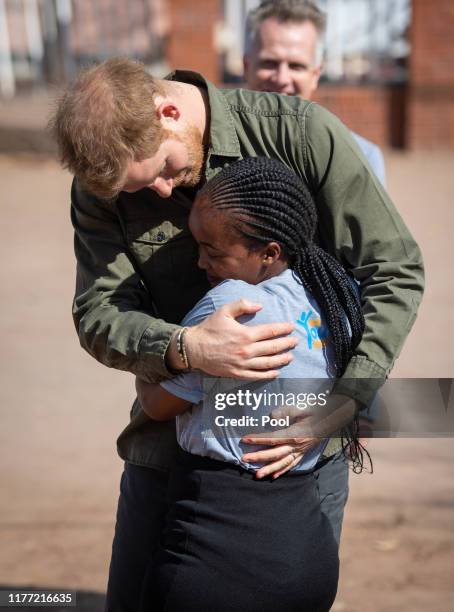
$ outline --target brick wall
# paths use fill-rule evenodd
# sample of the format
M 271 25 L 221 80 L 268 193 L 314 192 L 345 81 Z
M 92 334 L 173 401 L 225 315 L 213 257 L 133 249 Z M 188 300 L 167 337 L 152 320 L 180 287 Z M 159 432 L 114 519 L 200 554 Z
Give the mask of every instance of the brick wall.
M 410 36 L 412 48 L 410 60 L 410 71 L 408 117 L 408 147 L 414 149 L 454 148 L 454 0 L 413 0 L 413 16 Z
M 321 84 L 316 93 L 314 99 L 335 114 L 352 130 L 381 146 L 399 146 L 399 139 L 393 132 L 391 128 L 391 108 L 395 103 L 396 97 L 392 89 L 380 86 L 365 86 Z
M 218 57 L 214 47 L 214 30 L 216 22 L 220 20 L 220 2 L 213 0 L 170 0 L 169 5 L 170 31 L 167 60 L 171 68 L 185 68 L 201 72 L 210 80 L 217 82 L 219 74 Z
M 382 146 L 417 149 L 454 147 L 454 0 L 413 0 L 413 14 L 410 35 L 411 39 L 410 76 L 407 88 L 380 86 L 358 86 L 322 84 L 318 90 L 316 100 L 339 116 L 349 128 Z M 170 22 L 170 37 L 168 51 L 168 61 L 171 67 L 190 68 L 201 72 L 215 83 L 219 82 L 218 57 L 214 47 L 214 26 L 220 15 L 221 6 L 219 0 L 169 0 Z

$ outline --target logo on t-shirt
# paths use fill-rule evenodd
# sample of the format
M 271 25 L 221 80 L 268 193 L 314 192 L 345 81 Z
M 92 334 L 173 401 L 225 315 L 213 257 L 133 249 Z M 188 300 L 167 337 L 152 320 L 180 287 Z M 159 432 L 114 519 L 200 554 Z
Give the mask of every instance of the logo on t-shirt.
M 297 324 L 301 325 L 305 330 L 307 335 L 308 349 L 322 349 L 326 344 L 328 335 L 328 331 L 324 325 L 323 327 L 320 317 L 311 309 L 307 311 L 302 311 L 300 317 L 297 321 Z

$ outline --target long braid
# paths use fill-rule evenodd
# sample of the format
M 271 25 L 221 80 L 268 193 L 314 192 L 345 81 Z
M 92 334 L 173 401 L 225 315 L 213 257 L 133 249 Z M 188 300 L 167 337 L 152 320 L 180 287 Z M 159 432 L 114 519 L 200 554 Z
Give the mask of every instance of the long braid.
M 229 209 L 232 213 L 230 221 L 234 228 L 252 244 L 274 241 L 279 242 L 289 261 L 289 267 L 293 269 L 301 281 L 313 294 L 326 318 L 334 352 L 334 371 L 336 376 L 342 376 L 354 350 L 359 343 L 364 327 L 364 321 L 359 301 L 351 281 L 342 267 L 336 260 L 314 243 L 317 221 L 316 209 L 311 195 L 304 182 L 279 161 L 262 158 L 247 158 L 227 167 L 206 185 L 202 193 L 209 195 L 211 204 L 218 209 Z
M 334 374 L 339 377 L 343 374 L 355 348 L 359 344 L 364 328 L 364 320 L 358 296 L 349 277 L 337 260 L 313 242 L 318 222 L 316 209 L 311 193 L 303 181 L 283 164 L 275 160 L 264 158 L 246 158 L 227 167 L 206 184 L 200 195 L 207 195 L 211 205 L 218 209 L 230 211 L 229 223 L 247 242 L 250 247 L 274 241 L 279 243 L 288 260 L 289 267 L 293 269 L 300 281 L 315 297 L 326 319 L 334 354 Z M 355 471 L 362 468 L 362 448 L 358 440 L 358 424 L 356 419 L 352 426 L 343 434 L 344 452 L 348 449 Z

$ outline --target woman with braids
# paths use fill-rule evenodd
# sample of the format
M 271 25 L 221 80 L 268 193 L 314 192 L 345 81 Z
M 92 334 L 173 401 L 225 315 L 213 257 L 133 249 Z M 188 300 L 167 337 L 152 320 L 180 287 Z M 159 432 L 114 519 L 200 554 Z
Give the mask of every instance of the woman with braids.
M 308 453 L 293 453 L 292 463 L 270 478 L 261 478 L 260 465 L 254 464 L 254 452 L 245 452 L 241 436 L 226 417 L 218 428 L 217 415 L 228 416 L 228 411 L 205 401 L 201 374 L 189 371 L 156 386 L 137 380 L 138 396 L 144 410 L 154 419 L 167 420 L 177 415 L 177 435 L 181 450 L 179 460 L 170 480 L 170 508 L 161 546 L 150 570 L 150 584 L 159 585 L 153 589 L 153 601 L 148 601 L 145 587 L 143 609 L 182 611 L 275 611 L 322 612 L 330 609 L 336 595 L 338 576 L 338 548 L 329 523 L 322 512 L 313 470 L 328 442 L 322 439 Z M 189 226 L 199 245 L 199 266 L 205 270 L 212 288 L 185 318 L 179 340 L 182 359 L 190 366 L 191 355 L 185 353 L 184 336 L 191 333 L 191 327 L 239 296 L 264 305 L 250 320 L 253 324 L 279 320 L 294 320 L 299 341 L 288 363 L 281 369 L 279 379 L 323 379 L 341 376 L 360 337 L 364 324 L 355 286 L 338 262 L 314 243 L 317 221 L 316 208 L 306 184 L 282 164 L 270 159 L 246 158 L 224 169 L 199 192 L 190 215 Z M 250 416 L 254 410 L 242 404 L 229 414 Z M 156 589 L 161 600 L 156 602 Z

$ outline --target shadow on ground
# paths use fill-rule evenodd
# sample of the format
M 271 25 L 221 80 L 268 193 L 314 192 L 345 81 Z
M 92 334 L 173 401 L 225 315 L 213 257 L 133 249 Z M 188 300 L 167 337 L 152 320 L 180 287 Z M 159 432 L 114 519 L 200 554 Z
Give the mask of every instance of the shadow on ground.
M 101 593 L 88 591 L 75 591 L 76 595 L 76 606 L 27 606 L 26 604 L 5 606 L 0 605 L 0 610 L 6 610 L 15 607 L 19 607 L 26 608 L 35 607 L 41 611 L 56 612 L 68 612 L 72 611 L 77 612 L 104 612 L 105 595 Z M 37 592 L 41 590 L 45 592 L 50 591 L 49 587 L 29 586 L 10 586 L 0 585 L 0 591 L 22 592 L 23 593 Z M 74 592 L 74 589 L 62 587 L 59 587 L 53 591 L 60 593 Z

